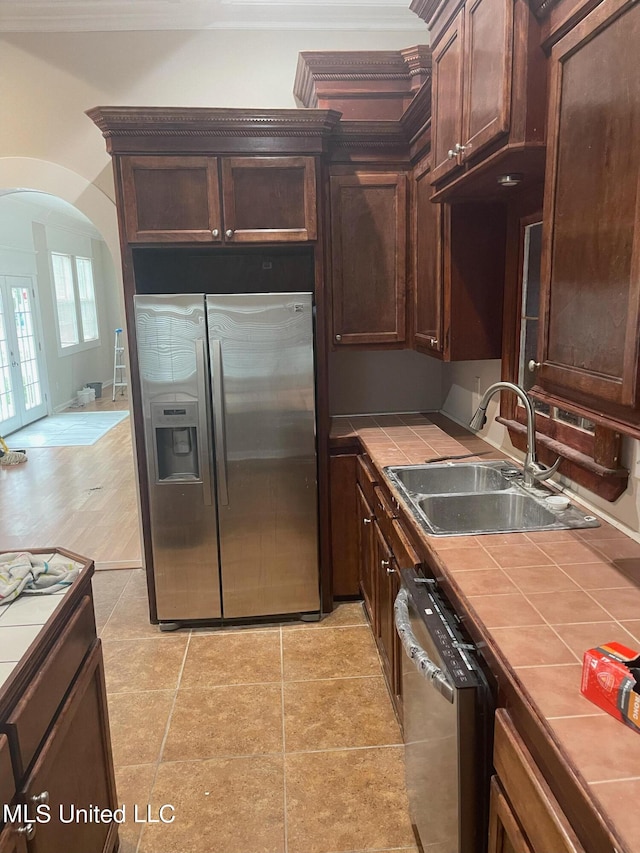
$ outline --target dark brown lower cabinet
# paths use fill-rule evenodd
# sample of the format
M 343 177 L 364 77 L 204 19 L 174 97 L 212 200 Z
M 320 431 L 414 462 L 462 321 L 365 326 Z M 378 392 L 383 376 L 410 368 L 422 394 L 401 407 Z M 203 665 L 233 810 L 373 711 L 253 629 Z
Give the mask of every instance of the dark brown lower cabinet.
M 534 853 L 525 837 L 496 777 L 494 776 L 491 781 L 491 791 L 488 853 Z
M 396 652 L 396 636 L 394 624 L 393 608 L 398 586 L 395 558 L 377 523 L 374 523 L 375 527 L 374 564 L 376 576 L 378 629 L 376 633 L 376 638 L 386 680 L 392 698 L 399 695 L 397 664 L 400 659 Z
M 359 593 L 358 524 L 356 494 L 355 490 L 357 454 L 342 454 L 330 456 L 330 502 L 331 524 L 331 551 L 333 596 L 338 598 L 343 597 L 356 597 Z
M 37 824 L 35 835 L 29 843 L 29 853 L 60 853 L 66 851 L 106 851 L 111 848 L 117 829 L 115 822 L 63 822 L 74 817 L 74 809 L 111 809 L 114 801 L 115 785 L 113 775 L 111 749 L 108 734 L 107 711 L 101 648 L 99 640 L 82 667 L 30 774 L 23 789 L 24 801 L 33 802 L 47 794 L 52 818 L 50 822 Z
M 377 621 L 375 604 L 376 598 L 376 576 L 374 572 L 373 556 L 374 540 L 374 514 L 360 486 L 356 484 L 356 500 L 358 519 L 358 570 L 360 587 L 368 617 L 375 632 L 377 628 Z

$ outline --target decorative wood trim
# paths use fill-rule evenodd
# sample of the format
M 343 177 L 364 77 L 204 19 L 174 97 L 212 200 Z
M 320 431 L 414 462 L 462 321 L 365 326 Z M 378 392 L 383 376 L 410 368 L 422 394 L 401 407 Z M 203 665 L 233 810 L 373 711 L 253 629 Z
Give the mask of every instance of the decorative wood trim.
M 299 53 L 293 91 L 295 97 L 301 105 L 308 108 L 329 107 L 332 99 L 337 98 L 353 97 L 358 100 L 366 100 L 385 92 L 399 100 L 399 108 L 401 114 L 404 100 L 412 95 L 431 74 L 431 51 L 427 45 L 418 45 L 399 51 L 305 51 Z M 356 82 L 358 86 L 340 85 Z
M 319 152 L 326 148 L 326 141 L 340 119 L 340 113 L 332 110 L 250 110 L 244 109 L 137 107 L 98 106 L 85 112 L 97 126 L 106 140 L 107 150 L 110 154 L 152 151 L 158 140 L 158 150 L 165 152 L 193 152 L 193 144 L 187 144 L 187 140 L 196 138 L 203 151 L 214 154 L 210 146 L 212 140 L 229 139 L 229 148 L 233 150 L 233 140 L 239 138 L 268 139 L 311 139 L 317 142 L 313 150 Z

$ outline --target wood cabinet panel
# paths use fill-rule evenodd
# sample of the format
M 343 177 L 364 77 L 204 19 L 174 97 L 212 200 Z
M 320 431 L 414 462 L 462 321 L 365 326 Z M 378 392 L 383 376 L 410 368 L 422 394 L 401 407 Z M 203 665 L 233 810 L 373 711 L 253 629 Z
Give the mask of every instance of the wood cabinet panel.
M 317 229 L 315 162 L 311 157 L 227 157 L 222 159 L 222 181 L 225 239 L 234 242 L 264 242 L 268 240 L 279 242 L 297 242 L 317 239 Z
M 92 600 L 86 595 L 48 655 L 47 660 L 6 721 L 5 729 L 13 735 L 16 747 L 16 760 L 20 763 L 15 772 L 22 774 L 29 766 L 68 688 L 95 638 L 95 625 Z
M 556 853 L 585 853 L 583 848 L 531 755 L 517 732 L 506 709 L 497 709 L 495 720 L 494 765 L 506 795 L 521 827 L 533 850 L 541 853 L 552 850 Z M 511 841 L 516 851 L 520 851 L 512 837 Z
M 330 496 L 333 592 L 334 597 L 358 596 L 360 584 L 359 571 L 358 526 L 358 508 L 356 498 L 356 472 L 357 454 L 331 456 L 330 461 Z
M 636 411 L 631 420 L 638 424 L 640 403 L 638 361 L 638 336 L 640 329 L 640 165 L 640 67 L 636 50 L 640 41 L 640 6 L 627 0 L 605 0 L 553 49 L 551 59 L 552 76 L 543 247 L 543 315 L 538 380 L 543 388 L 575 402 L 594 405 L 597 412 L 609 411 L 624 419 L 623 408 Z
M 374 524 L 374 569 L 376 576 L 377 610 L 377 620 L 378 628 L 376 636 L 384 672 L 391 695 L 395 696 L 397 692 L 397 672 L 395 666 L 395 632 L 393 614 L 393 608 L 397 583 L 395 579 L 395 561 L 394 556 L 376 521 Z
M 397 343 L 405 340 L 406 265 L 407 261 L 407 213 L 406 174 L 401 172 L 383 173 L 357 173 L 350 175 L 335 175 L 331 177 L 331 234 L 333 325 L 333 340 L 337 345 Z
M 513 0 L 468 0 L 465 10 L 464 92 L 462 106 L 463 125 L 462 130 L 463 146 L 462 161 L 472 158 L 484 147 L 509 129 L 511 98 L 513 19 Z
M 373 571 L 373 561 L 374 557 L 373 550 L 373 525 L 375 516 L 359 484 L 356 488 L 356 502 L 358 518 L 358 552 L 359 580 L 364 602 L 374 634 L 377 630 L 377 618 L 375 605 L 376 597 L 376 576 Z
M 217 158 L 208 157 L 138 156 L 123 156 L 120 162 L 124 200 L 124 215 L 127 241 L 132 242 L 219 242 L 222 238 L 222 226 L 219 195 Z
M 491 781 L 490 807 L 489 818 L 489 840 L 487 853 L 534 853 L 519 825 L 495 775 Z
M 80 808 L 95 807 L 113 809 L 116 805 L 115 783 L 113 774 L 101 649 L 99 640 L 82 669 L 54 724 L 52 729 L 24 786 L 23 795 L 26 800 L 48 791 L 51 814 L 58 816 L 61 805 L 67 818 L 71 805 Z M 53 818 L 48 824 L 37 824 L 35 836 L 29 843 L 30 853 L 59 853 L 63 851 L 96 851 L 111 850 L 117 833 L 116 823 L 65 823 Z
M 12 766 L 9 745 L 7 738 L 4 734 L 0 734 L 0 808 L 5 804 L 10 804 L 15 794 L 15 787 L 14 774 Z M 2 823 L 2 818 L 0 812 L 0 826 Z
M 442 206 L 431 202 L 430 165 L 428 161 L 415 169 L 413 179 L 412 210 L 413 266 L 413 334 L 415 347 L 423 348 L 441 353 L 443 349 L 443 292 L 441 235 L 442 231 Z
M 431 179 L 432 184 L 440 180 L 459 165 L 457 156 L 449 154 L 456 151 L 456 145 L 461 143 L 462 137 L 463 58 L 464 10 L 458 14 L 432 55 L 433 71 L 432 134 L 433 168 Z

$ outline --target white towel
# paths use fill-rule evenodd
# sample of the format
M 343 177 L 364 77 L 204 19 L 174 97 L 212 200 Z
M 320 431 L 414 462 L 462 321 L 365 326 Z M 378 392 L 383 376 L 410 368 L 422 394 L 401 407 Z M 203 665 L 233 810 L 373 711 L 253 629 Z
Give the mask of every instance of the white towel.
M 81 565 L 60 555 L 55 555 L 55 561 L 43 559 L 47 555 L 37 555 L 26 552 L 0 553 L 0 605 L 15 600 L 20 594 L 50 594 L 62 591 L 74 581 L 80 573 Z

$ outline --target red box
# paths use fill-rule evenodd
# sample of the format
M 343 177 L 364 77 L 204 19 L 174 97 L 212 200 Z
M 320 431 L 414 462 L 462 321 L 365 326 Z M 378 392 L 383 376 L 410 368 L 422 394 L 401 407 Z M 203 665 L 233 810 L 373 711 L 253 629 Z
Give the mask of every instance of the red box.
M 640 653 L 616 642 L 612 642 L 584 652 L 581 692 L 589 700 L 640 734 Z

